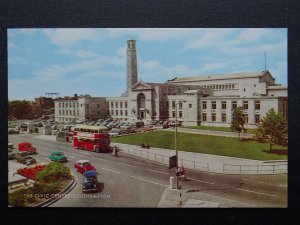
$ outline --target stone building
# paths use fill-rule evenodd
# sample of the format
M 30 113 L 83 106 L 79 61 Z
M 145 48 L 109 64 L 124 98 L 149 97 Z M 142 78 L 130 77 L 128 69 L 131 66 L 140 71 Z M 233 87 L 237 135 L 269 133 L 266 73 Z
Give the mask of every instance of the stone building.
M 107 112 L 106 99 L 103 97 L 92 97 L 89 95 L 83 95 L 77 96 L 76 94 L 72 97 L 67 96 L 62 98 L 58 98 L 54 100 L 55 106 L 55 121 L 69 123 L 74 122 L 78 120 L 93 119 L 103 118 L 107 117 Z
M 274 78 L 268 70 L 256 72 L 222 74 L 206 76 L 184 77 L 177 77 L 164 83 L 149 83 L 138 80 L 137 72 L 136 49 L 136 44 L 134 40 L 129 40 L 127 48 L 127 87 L 126 92 L 120 97 L 106 97 L 107 103 L 108 113 L 112 118 L 121 120 L 130 121 L 141 120 L 148 124 L 152 120 L 165 120 L 174 121 L 177 114 L 178 121 L 185 125 L 224 126 L 229 127 L 231 122 L 233 109 L 239 106 L 243 106 L 247 128 L 255 127 L 271 108 L 287 116 L 287 87 L 276 84 Z

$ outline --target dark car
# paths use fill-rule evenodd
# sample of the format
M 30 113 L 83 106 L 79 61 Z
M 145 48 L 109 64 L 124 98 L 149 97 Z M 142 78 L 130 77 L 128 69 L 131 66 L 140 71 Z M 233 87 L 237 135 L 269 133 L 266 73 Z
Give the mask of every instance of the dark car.
M 14 160 L 15 158 L 18 162 L 28 165 L 34 164 L 36 163 L 36 159 L 28 154 L 27 152 L 21 152 L 17 153 L 14 157 Z
M 86 193 L 87 192 L 98 192 L 100 188 L 99 183 L 97 178 L 97 174 L 96 171 L 88 171 L 84 173 L 84 176 L 82 184 L 82 192 Z

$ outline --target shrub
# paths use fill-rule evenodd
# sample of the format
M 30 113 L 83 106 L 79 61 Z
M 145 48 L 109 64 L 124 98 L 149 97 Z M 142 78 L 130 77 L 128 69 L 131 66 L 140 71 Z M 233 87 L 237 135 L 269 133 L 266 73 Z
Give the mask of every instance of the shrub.
M 25 206 L 25 204 L 27 201 L 28 196 L 27 198 L 28 191 L 25 189 L 19 189 L 21 190 L 17 190 L 11 193 L 9 193 L 9 205 L 17 207 L 21 207 Z
M 71 176 L 70 169 L 66 166 L 60 163 L 55 162 L 51 162 L 41 171 L 37 173 L 37 181 L 43 183 L 48 183 L 60 181 L 60 180 L 71 179 Z

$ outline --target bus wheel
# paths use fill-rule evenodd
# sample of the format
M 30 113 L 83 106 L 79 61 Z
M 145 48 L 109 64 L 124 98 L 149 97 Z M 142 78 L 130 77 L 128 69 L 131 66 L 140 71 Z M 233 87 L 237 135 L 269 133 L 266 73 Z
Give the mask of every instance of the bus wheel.
M 82 149 L 81 145 L 78 145 L 78 149 L 82 150 L 80 149 Z

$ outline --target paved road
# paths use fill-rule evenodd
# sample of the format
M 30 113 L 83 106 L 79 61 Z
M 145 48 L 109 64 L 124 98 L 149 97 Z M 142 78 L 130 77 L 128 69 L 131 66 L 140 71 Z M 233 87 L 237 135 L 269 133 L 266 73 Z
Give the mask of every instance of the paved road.
M 20 142 L 26 140 L 31 142 L 37 146 L 39 154 L 37 156 L 38 161 L 47 163 L 50 152 L 54 150 L 63 150 L 70 160 L 67 164 L 72 170 L 78 183 L 69 195 L 56 202 L 51 206 L 58 207 L 157 207 L 165 190 L 169 184 L 169 177 L 174 175 L 174 170 L 170 170 L 165 166 L 153 163 L 140 159 L 124 155 L 117 158 L 113 157 L 109 154 L 81 151 L 72 148 L 71 144 L 65 143 L 61 143 L 35 138 L 34 135 L 23 134 L 9 136 L 9 142 L 13 142 L 15 146 Z M 228 175 L 188 171 L 189 181 L 182 182 L 182 188 L 188 192 L 185 193 L 202 195 L 204 199 L 221 202 L 223 207 L 287 207 L 287 175 Z M 81 185 L 82 175 L 77 173 L 73 167 L 73 163 L 80 159 L 89 159 L 96 168 L 99 173 L 100 181 L 104 187 L 102 192 L 84 196 L 81 191 Z

